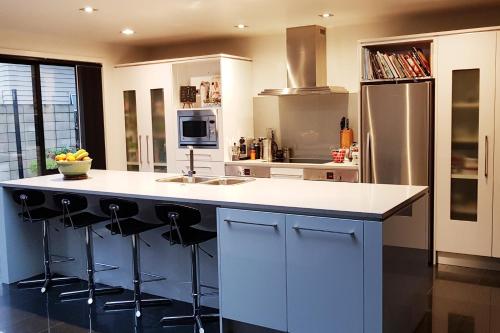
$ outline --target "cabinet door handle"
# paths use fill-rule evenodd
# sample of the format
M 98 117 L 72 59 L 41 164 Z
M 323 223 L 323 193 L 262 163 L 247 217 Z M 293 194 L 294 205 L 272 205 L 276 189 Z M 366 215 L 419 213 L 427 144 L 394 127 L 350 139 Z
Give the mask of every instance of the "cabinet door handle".
M 355 232 L 353 231 L 348 232 L 340 231 L 335 231 L 319 229 L 307 228 L 298 226 L 294 226 L 291 228 L 297 231 L 297 232 L 302 231 L 310 231 L 317 232 L 330 233 L 334 234 L 345 235 L 353 237 L 355 237 Z
M 488 167 L 489 161 L 489 140 L 488 136 L 485 136 L 485 172 L 484 174 L 486 178 L 488 178 L 489 170 L 489 165 Z
M 139 135 L 139 161 L 141 165 L 142 163 L 142 137 L 143 136 Z
M 278 226 L 279 225 L 275 223 L 273 224 L 267 224 L 252 222 L 247 222 L 234 220 L 230 220 L 226 219 L 225 222 L 230 223 L 241 224 L 259 226 L 266 227 L 277 228 Z
M 147 162 L 148 166 L 150 164 L 149 151 L 149 135 L 146 135 L 146 142 L 147 158 Z

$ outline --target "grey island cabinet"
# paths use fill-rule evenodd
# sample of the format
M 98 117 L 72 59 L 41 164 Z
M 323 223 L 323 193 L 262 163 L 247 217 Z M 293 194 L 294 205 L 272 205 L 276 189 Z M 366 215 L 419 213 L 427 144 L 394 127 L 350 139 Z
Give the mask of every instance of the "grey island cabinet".
M 220 309 L 220 333 L 281 333 L 413 333 L 429 311 L 428 294 L 432 285 L 432 270 L 430 251 L 427 187 L 417 186 L 321 182 L 285 179 L 257 179 L 237 185 L 210 185 L 198 183 L 157 182 L 158 178 L 175 177 L 179 175 L 101 170 L 90 170 L 88 180 L 64 181 L 59 174 L 2 182 L 0 190 L 0 282 L 12 283 L 44 272 L 41 252 L 41 225 L 23 223 L 19 215 L 21 208 L 13 199 L 13 190 L 22 188 L 43 191 L 45 198 L 44 206 L 54 207 L 54 193 L 77 193 L 87 197 L 90 211 L 100 214 L 100 199 L 112 197 L 126 198 L 139 204 L 139 219 L 156 223 L 155 204 L 167 202 L 199 207 L 202 215 L 201 228 L 217 230 L 217 238 L 203 246 L 217 257 L 202 257 L 201 274 L 204 286 L 219 287 L 219 297 L 202 299 L 203 305 Z M 148 293 L 184 301 L 190 301 L 190 295 L 179 288 L 175 282 L 190 279 L 185 249 L 169 245 L 160 235 L 169 229 L 166 225 L 147 232 L 142 236 L 152 247 L 144 247 L 141 256 L 143 270 L 169 278 L 144 287 Z M 94 249 L 96 261 L 120 265 L 120 270 L 99 273 L 96 282 L 132 288 L 129 275 L 131 261 L 127 239 L 110 235 L 104 226 L 107 222 L 94 227 L 105 239 L 95 238 Z M 51 231 L 51 241 L 57 254 L 76 258 L 72 264 L 54 266 L 54 273 L 85 278 L 85 252 L 81 246 L 84 235 L 71 229 L 59 228 L 59 232 Z
M 218 209 L 220 298 L 221 316 L 228 327 L 239 325 L 226 320 L 248 323 L 278 331 L 303 333 L 310 332 L 363 332 L 363 276 L 364 238 L 362 221 L 342 220 L 338 219 L 229 209 Z

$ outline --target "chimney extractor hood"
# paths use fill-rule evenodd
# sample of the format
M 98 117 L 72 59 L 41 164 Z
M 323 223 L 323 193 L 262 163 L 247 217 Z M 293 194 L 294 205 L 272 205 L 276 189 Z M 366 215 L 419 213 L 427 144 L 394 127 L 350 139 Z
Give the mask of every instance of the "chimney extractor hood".
M 347 93 L 347 89 L 340 87 L 330 87 L 326 85 L 326 28 L 320 26 L 312 25 L 299 27 L 287 28 L 286 33 L 287 69 L 287 88 L 275 89 L 265 89 L 259 95 L 281 96 L 294 95 L 329 94 L 336 93 Z

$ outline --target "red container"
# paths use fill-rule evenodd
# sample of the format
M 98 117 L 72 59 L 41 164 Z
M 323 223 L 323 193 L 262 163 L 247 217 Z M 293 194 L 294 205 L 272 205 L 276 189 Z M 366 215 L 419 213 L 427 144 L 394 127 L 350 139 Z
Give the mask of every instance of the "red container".
M 333 162 L 338 163 L 343 163 L 345 158 L 346 151 L 344 150 L 339 150 L 337 151 L 332 151 L 332 154 Z

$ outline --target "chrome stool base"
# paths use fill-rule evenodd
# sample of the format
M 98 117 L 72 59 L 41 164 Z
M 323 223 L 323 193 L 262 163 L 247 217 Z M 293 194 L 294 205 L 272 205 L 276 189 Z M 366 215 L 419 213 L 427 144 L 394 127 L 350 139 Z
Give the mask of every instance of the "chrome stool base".
M 108 288 L 104 288 L 86 289 L 80 290 L 61 293 L 59 297 L 63 301 L 79 300 L 87 298 L 87 303 L 90 305 L 94 303 L 94 299 L 98 296 L 105 295 L 118 294 L 123 293 L 124 289 L 120 287 L 110 287 Z
M 171 299 L 161 298 L 156 299 L 146 299 L 138 301 L 138 300 L 115 301 L 111 302 L 106 302 L 104 305 L 104 310 L 108 311 L 135 310 L 135 316 L 138 318 L 142 316 L 142 307 L 154 306 L 171 305 L 172 301 Z
M 164 327 L 173 326 L 180 325 L 178 326 L 189 325 L 197 325 L 199 333 L 204 333 L 203 322 L 206 321 L 215 321 L 219 320 L 219 313 L 213 314 L 200 314 L 190 315 L 172 316 L 168 316 L 161 319 L 160 322 Z
M 35 288 L 41 288 L 41 293 L 46 293 L 50 287 L 54 286 L 70 284 L 79 282 L 81 280 L 77 277 L 47 277 L 43 279 L 21 281 L 16 284 L 18 288 L 26 289 Z

